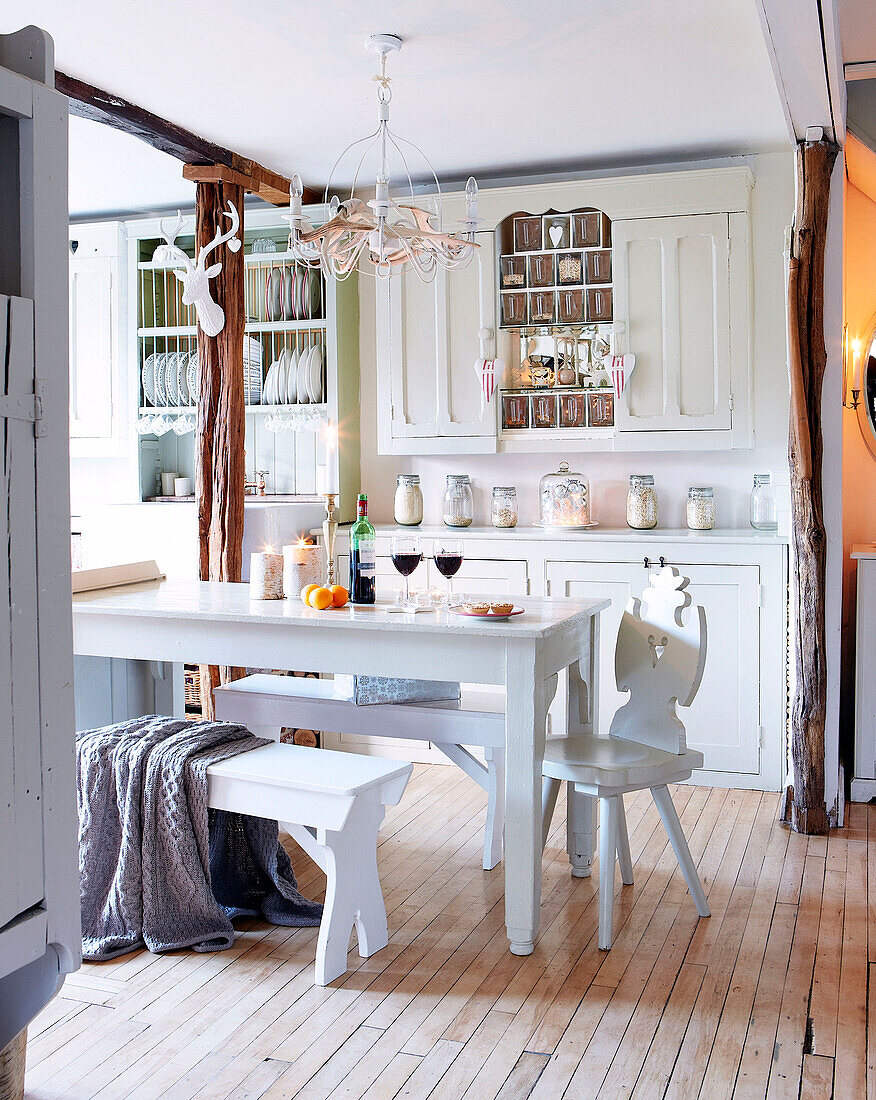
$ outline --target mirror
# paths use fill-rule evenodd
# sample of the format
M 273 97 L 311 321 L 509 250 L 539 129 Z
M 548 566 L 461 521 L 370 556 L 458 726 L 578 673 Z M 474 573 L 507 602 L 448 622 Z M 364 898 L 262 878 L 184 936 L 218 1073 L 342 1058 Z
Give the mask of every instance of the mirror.
M 876 331 L 873 331 L 864 348 L 861 370 L 861 389 L 857 411 L 859 423 L 865 441 L 872 454 L 876 459 Z

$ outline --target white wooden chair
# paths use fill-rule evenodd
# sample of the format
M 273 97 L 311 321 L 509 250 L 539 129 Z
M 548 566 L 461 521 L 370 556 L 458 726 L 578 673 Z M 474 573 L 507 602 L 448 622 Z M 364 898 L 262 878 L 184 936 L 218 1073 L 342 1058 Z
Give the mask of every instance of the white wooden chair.
M 241 723 L 259 735 L 279 740 L 282 727 L 295 727 L 349 734 L 429 741 L 485 790 L 488 800 L 483 847 L 483 868 L 491 869 L 502 859 L 505 787 L 505 741 L 504 694 L 489 690 L 463 689 L 461 701 L 357 705 L 334 680 L 254 674 L 219 687 L 215 694 L 216 720 Z M 483 763 L 465 746 L 483 749 Z
M 623 805 L 623 793 L 650 789 L 700 917 L 711 915 L 667 785 L 687 779 L 704 763 L 702 754 L 686 747 L 684 727 L 676 712 L 676 705 L 690 706 L 702 680 L 706 651 L 706 621 L 703 607 L 694 605 L 685 620 L 682 613 L 692 604 L 686 580 L 670 565 L 650 574 L 650 583 L 641 600 L 631 599 L 624 613 L 617 638 L 615 665 L 617 689 L 629 691 L 629 700 L 616 711 L 607 735 L 581 735 L 550 738 L 546 744 L 544 767 L 544 834 L 546 838 L 561 782 L 567 781 L 571 820 L 591 821 L 593 796 L 599 800 L 599 949 L 609 950 L 612 942 L 615 854 L 619 862 L 623 884 L 633 884 L 633 871 Z M 576 870 L 579 876 L 589 874 L 589 868 Z
M 324 911 L 317 938 L 315 982 L 323 987 L 346 972 L 350 934 L 355 925 L 360 956 L 368 957 L 388 944 L 387 917 L 377 869 L 377 834 L 384 815 L 384 807 L 398 804 L 412 771 L 411 763 L 283 744 L 263 746 L 207 766 L 209 807 L 277 820 L 325 872 L 327 878 Z

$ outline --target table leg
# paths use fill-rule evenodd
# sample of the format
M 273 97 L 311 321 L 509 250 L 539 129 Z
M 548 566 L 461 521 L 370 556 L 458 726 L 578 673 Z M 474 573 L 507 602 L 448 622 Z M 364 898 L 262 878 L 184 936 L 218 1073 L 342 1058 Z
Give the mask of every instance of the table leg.
M 542 771 L 547 712 L 557 687 L 557 676 L 543 677 L 539 652 L 534 644 L 509 642 L 506 658 L 506 787 L 505 870 L 506 927 L 512 953 L 526 955 L 532 952 L 539 922 L 542 852 Z
M 570 736 L 597 733 L 598 715 L 598 676 L 599 620 L 597 615 L 591 619 L 585 646 L 580 658 L 569 667 L 569 699 L 567 715 L 567 731 Z M 586 877 L 590 875 L 596 844 L 596 831 L 594 827 L 595 799 L 575 789 L 573 784 L 568 784 L 567 797 L 567 850 L 574 877 Z

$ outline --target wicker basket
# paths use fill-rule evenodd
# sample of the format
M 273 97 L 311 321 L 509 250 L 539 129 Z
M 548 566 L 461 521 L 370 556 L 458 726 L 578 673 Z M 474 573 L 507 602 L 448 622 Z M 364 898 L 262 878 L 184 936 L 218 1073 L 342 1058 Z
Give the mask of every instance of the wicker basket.
M 185 706 L 188 708 L 196 709 L 200 711 L 201 707 L 200 686 L 200 671 L 196 668 L 186 668 L 184 672 L 184 686 Z

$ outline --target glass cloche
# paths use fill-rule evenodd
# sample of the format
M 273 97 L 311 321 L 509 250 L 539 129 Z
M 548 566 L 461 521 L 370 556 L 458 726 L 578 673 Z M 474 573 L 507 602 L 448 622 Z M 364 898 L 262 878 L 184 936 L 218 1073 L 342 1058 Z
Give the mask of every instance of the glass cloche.
M 545 527 L 570 528 L 587 526 L 591 524 L 591 501 L 589 480 L 582 474 L 571 471 L 568 462 L 562 462 L 557 472 L 547 474 L 541 478 L 539 486 L 540 526 Z

